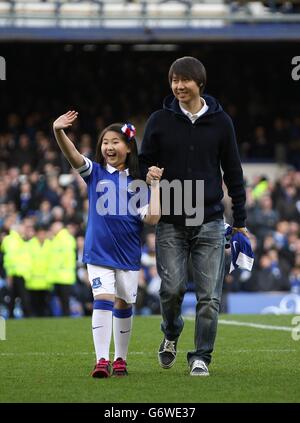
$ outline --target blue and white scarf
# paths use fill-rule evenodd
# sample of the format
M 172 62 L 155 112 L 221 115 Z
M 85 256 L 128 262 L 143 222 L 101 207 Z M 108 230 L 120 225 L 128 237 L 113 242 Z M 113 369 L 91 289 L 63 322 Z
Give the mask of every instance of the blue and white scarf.
M 231 263 L 229 273 L 238 268 L 246 270 L 251 271 L 253 266 L 254 260 L 254 253 L 253 253 L 250 241 L 243 233 L 239 232 L 232 234 L 232 227 L 227 224 L 225 224 L 226 229 L 225 236 L 227 242 L 225 246 L 228 248 L 230 245 L 231 251 Z

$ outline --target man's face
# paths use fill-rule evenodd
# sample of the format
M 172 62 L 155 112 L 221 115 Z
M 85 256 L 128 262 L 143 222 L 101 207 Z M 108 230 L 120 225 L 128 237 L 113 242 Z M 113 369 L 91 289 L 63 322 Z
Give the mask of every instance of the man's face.
M 187 78 L 188 77 L 181 76 L 174 74 L 173 75 L 171 83 L 171 87 L 174 95 L 178 100 L 181 103 L 189 103 L 194 100 L 198 98 L 200 95 L 200 91 L 199 87 L 195 81 Z

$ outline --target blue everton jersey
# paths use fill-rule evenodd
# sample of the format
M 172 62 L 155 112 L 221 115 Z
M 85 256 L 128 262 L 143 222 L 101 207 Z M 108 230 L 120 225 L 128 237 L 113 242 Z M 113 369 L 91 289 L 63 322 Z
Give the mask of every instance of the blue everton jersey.
M 147 213 L 149 197 L 149 190 L 136 201 L 136 191 L 129 189 L 134 179 L 128 174 L 128 170 L 121 172 L 109 165 L 104 168 L 98 163 L 94 162 L 83 156 L 86 164 L 77 170 L 87 184 L 89 204 L 89 210 L 83 257 L 83 262 L 90 264 L 109 267 L 126 270 L 140 270 L 141 248 L 141 233 L 143 225 L 142 220 Z

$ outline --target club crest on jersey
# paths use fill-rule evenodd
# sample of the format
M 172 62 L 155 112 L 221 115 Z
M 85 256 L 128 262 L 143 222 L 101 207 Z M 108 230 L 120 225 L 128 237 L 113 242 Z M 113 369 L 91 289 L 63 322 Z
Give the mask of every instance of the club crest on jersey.
M 100 288 L 102 285 L 102 281 L 101 283 L 100 277 L 96 277 L 98 278 L 94 278 L 92 281 L 92 288 L 95 289 Z

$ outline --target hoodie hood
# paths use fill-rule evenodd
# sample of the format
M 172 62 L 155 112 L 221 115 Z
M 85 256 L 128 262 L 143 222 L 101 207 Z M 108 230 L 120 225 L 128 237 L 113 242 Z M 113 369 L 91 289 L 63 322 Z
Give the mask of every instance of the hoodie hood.
M 219 112 L 223 111 L 222 107 L 214 97 L 208 95 L 204 95 L 201 97 L 205 100 L 208 107 L 208 111 L 202 116 L 207 116 L 213 114 L 219 113 Z M 165 98 L 163 102 L 163 106 L 164 110 L 168 110 L 174 113 L 178 114 L 183 115 L 183 114 L 180 108 L 178 101 L 172 93 Z

